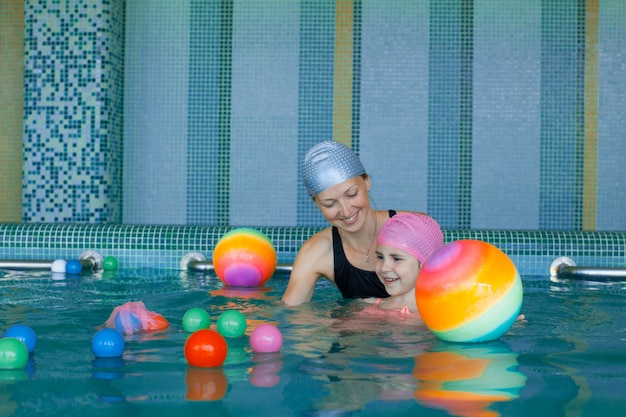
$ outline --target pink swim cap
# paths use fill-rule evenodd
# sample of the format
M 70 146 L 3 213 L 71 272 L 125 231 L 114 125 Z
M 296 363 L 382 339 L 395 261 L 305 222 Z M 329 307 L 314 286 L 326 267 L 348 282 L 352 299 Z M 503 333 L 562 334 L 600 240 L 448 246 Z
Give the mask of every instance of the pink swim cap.
M 396 248 L 408 253 L 417 259 L 420 263 L 424 263 L 429 257 L 444 245 L 444 237 L 439 225 L 433 218 L 427 215 L 418 213 L 399 213 L 386 221 L 383 225 L 377 238 L 377 245 L 384 245 Z

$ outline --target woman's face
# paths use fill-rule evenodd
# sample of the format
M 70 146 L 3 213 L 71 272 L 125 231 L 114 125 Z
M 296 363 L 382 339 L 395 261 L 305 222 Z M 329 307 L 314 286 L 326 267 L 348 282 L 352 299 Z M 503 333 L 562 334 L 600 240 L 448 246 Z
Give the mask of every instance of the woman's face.
M 376 252 L 377 259 L 376 268 L 376 272 L 379 278 L 389 295 L 394 296 L 404 294 L 411 290 L 415 287 L 418 274 L 421 267 L 420 262 L 408 253 L 397 248 L 385 245 L 378 245 Z
M 326 219 L 331 224 L 347 231 L 357 231 L 362 227 L 369 212 L 370 208 L 370 202 L 368 192 L 370 184 L 369 177 L 357 176 L 327 189 L 314 197 L 314 201 Z

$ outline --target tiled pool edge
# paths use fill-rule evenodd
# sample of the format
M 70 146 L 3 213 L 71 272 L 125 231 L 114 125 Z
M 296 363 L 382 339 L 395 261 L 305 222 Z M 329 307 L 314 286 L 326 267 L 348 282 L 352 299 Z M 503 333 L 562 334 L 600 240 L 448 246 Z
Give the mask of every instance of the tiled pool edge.
M 200 252 L 210 260 L 213 248 L 222 236 L 235 227 L 227 226 L 95 225 L 81 224 L 0 224 L 0 260 L 35 260 L 76 259 L 86 250 L 98 251 L 102 256 L 112 255 L 118 259 L 120 267 L 178 269 L 183 256 L 191 252 Z M 535 231 L 501 230 L 444 230 L 446 242 L 462 239 L 474 239 L 486 241 L 498 247 L 511 257 L 522 275 L 547 275 L 551 263 L 557 257 L 568 256 L 581 266 L 626 267 L 626 232 Z M 276 247 L 279 263 L 289 264 L 293 262 L 298 249 L 305 240 L 321 228 L 315 227 L 255 227 L 270 238 Z

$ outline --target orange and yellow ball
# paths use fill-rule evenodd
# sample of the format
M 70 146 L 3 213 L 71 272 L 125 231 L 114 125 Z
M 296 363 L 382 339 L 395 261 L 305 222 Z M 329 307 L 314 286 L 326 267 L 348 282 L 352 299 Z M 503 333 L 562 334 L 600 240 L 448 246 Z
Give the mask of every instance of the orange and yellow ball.
M 213 251 L 213 265 L 216 274 L 223 283 L 229 286 L 250 287 L 263 286 L 273 274 L 276 268 L 277 256 L 273 243 L 264 233 L 252 228 L 236 228 L 225 234 L 218 242 Z
M 459 240 L 447 244 L 428 259 L 420 271 L 416 285 L 416 301 L 419 312 L 426 326 L 441 340 L 456 342 L 483 342 L 497 339 L 509 330 L 519 314 L 522 306 L 523 290 L 521 278 L 514 264 L 508 256 L 498 248 L 486 242 L 475 240 Z

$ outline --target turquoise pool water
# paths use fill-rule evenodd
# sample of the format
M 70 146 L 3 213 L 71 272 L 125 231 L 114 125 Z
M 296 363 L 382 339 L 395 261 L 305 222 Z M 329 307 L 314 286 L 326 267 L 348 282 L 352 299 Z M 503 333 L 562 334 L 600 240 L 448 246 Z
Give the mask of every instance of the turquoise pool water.
M 0 331 L 18 323 L 30 325 L 38 334 L 38 345 L 25 370 L 0 371 L 0 416 L 193 416 L 197 415 L 226 416 L 375 416 L 379 415 L 462 416 L 621 416 L 626 406 L 626 290 L 619 284 L 557 283 L 540 276 L 524 276 L 525 295 L 523 309 L 526 320 L 518 323 L 497 342 L 472 345 L 438 342 L 422 324 L 391 314 L 381 314 L 365 309 L 361 302 L 339 300 L 337 291 L 328 284 L 320 284 L 312 304 L 285 310 L 278 301 L 289 277 L 275 275 L 263 289 L 226 289 L 214 275 L 154 269 L 123 269 L 70 278 L 45 272 L 0 271 Z M 255 354 L 250 350 L 247 336 L 228 340 L 229 354 L 222 368 L 207 370 L 187 366 L 182 349 L 188 335 L 180 323 L 185 312 L 194 306 L 209 310 L 213 323 L 224 310 L 237 309 L 246 314 L 250 329 L 263 322 L 277 323 L 285 339 L 280 354 Z M 106 320 L 115 306 L 138 299 L 172 323 L 166 332 L 129 337 L 122 359 L 95 359 L 89 346 L 98 326 Z

